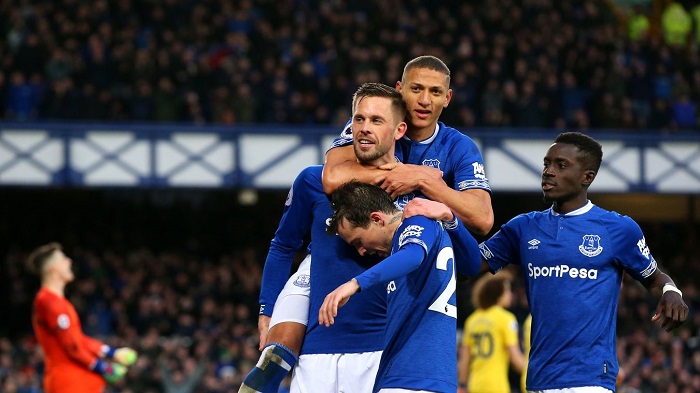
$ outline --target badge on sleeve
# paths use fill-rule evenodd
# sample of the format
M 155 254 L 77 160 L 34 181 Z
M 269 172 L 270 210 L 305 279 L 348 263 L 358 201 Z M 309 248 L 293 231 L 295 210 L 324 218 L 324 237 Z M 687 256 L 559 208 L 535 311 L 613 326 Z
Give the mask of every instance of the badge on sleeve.
M 64 330 L 68 329 L 70 326 L 70 320 L 67 314 L 60 314 L 58 317 L 57 321 L 58 327 Z

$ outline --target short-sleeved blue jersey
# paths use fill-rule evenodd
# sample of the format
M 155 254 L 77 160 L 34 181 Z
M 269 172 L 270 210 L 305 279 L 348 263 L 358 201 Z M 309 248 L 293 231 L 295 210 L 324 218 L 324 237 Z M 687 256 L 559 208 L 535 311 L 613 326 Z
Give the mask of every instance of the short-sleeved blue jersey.
M 324 192 L 321 181 L 322 166 L 312 166 L 305 169 L 297 176 L 287 198 L 283 215 L 265 263 L 260 301 L 268 313 L 288 277 L 294 255 L 302 246 L 307 234 L 311 232 L 311 288 L 309 318 L 302 354 L 371 352 L 382 350 L 386 320 L 386 295 L 383 288 L 376 288 L 357 295 L 358 299 L 346 305 L 330 327 L 318 326 L 318 313 L 325 296 L 375 263 L 376 259 L 360 257 L 354 248 L 345 243 L 340 237 L 326 234 L 327 220 L 332 216 L 332 209 L 328 198 Z
M 391 256 L 356 278 L 363 292 L 377 285 L 384 290 L 388 300 L 386 341 L 374 388 L 375 392 L 383 388 L 399 388 L 440 392 L 453 392 L 457 390 L 456 347 L 456 285 L 452 244 L 449 236 L 439 223 L 422 216 L 414 216 L 403 221 L 394 235 Z M 393 277 L 380 273 L 388 271 L 393 272 Z M 355 300 L 353 296 L 348 304 Z M 341 309 L 339 316 L 345 311 Z
M 494 272 L 511 263 L 521 265 L 532 316 L 531 348 L 526 385 L 528 390 L 560 389 L 587 386 L 600 386 L 614 391 L 618 365 L 616 351 L 616 321 L 618 300 L 623 272 L 642 282 L 656 271 L 657 265 L 647 246 L 641 228 L 630 218 L 598 207 L 589 202 L 584 207 L 564 215 L 558 214 L 551 209 L 520 215 L 509 221 L 491 238 L 480 245 L 482 255 Z
M 395 153 L 398 160 L 407 164 L 423 165 L 433 167 L 441 170 L 446 184 L 458 191 L 470 189 L 481 189 L 491 192 L 490 185 L 485 173 L 483 158 L 480 151 L 474 141 L 466 135 L 453 128 L 446 126 L 443 122 L 438 122 L 434 134 L 424 141 L 416 142 L 405 136 L 396 142 L 396 149 Z M 331 148 L 353 144 L 352 133 L 349 121 L 340 136 L 334 140 Z M 415 196 L 415 193 L 399 197 L 398 206 L 403 206 Z

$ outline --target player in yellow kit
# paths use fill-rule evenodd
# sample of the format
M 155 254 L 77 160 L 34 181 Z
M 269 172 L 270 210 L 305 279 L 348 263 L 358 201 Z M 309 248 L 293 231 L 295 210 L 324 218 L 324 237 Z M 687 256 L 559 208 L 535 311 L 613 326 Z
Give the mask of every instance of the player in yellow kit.
M 532 315 L 528 313 L 528 315 L 523 323 L 523 343 L 524 355 L 525 359 L 524 368 L 521 374 L 521 389 L 522 393 L 527 393 L 526 386 L 526 379 L 530 349 L 531 347 L 530 342 L 532 319 Z
M 476 309 L 466 320 L 460 353 L 458 372 L 459 392 L 480 393 L 511 393 L 508 376 L 509 364 L 513 366 L 514 370 L 521 374 L 524 367 L 525 359 L 519 345 L 518 334 L 518 324 L 514 315 L 504 308 L 510 307 L 512 301 L 511 276 L 502 272 L 495 275 L 487 275 L 478 280 L 473 289 L 472 301 Z

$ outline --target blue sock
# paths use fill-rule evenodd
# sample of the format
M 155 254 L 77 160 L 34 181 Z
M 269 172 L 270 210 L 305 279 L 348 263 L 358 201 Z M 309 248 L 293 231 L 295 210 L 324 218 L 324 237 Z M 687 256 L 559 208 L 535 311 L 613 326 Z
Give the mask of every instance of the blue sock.
M 272 342 L 265 347 L 257 364 L 245 378 L 238 393 L 252 393 L 256 392 L 263 393 L 277 393 L 281 382 L 287 375 L 298 359 L 296 355 L 289 349 L 283 345 L 275 342 Z

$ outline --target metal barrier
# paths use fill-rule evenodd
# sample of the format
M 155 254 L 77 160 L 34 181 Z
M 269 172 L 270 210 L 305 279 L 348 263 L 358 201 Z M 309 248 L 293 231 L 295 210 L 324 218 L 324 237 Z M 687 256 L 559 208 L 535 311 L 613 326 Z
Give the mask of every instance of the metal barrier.
M 322 163 L 325 152 L 341 128 L 323 127 L 262 125 L 225 127 L 171 124 L 63 123 L 0 123 L 0 186 L 81 187 L 165 187 L 287 189 L 303 167 Z M 604 162 L 591 191 L 599 192 L 700 193 L 700 134 L 667 135 L 660 132 L 620 132 L 595 130 L 590 133 L 603 144 Z M 506 129 L 474 129 L 467 133 L 481 148 L 484 158 L 486 173 L 495 191 L 539 191 L 542 157 L 558 132 L 554 130 Z

